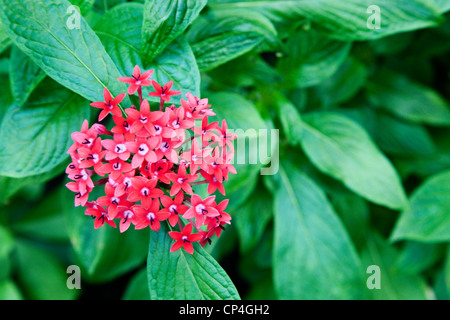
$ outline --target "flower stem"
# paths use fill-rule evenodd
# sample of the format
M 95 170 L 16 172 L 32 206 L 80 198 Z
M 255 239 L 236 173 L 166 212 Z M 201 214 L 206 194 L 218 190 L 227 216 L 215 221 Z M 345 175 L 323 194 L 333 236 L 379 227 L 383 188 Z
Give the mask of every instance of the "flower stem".
M 142 92 L 142 88 L 140 85 L 138 89 L 139 101 L 140 105 L 141 105 L 143 101 Z
M 190 183 L 193 187 L 193 185 L 198 185 L 208 183 L 208 180 L 201 180 L 203 181 L 198 181 Z

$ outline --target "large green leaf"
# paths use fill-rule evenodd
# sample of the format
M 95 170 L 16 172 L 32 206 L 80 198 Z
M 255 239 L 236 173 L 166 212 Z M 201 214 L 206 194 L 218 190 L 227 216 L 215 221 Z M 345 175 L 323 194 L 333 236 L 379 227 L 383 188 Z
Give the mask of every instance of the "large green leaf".
M 14 238 L 10 231 L 6 228 L 0 224 L 0 264 L 2 267 L 0 270 L 0 282 L 7 280 L 9 278 L 11 269 L 10 254 L 14 247 Z
M 95 0 L 94 5 L 94 10 L 99 12 L 102 13 L 102 14 L 107 12 L 115 6 L 122 3 L 126 2 L 126 0 Z M 142 3 L 145 0 L 141 0 Z
M 55 177 L 63 172 L 67 165 L 66 163 L 62 162 L 61 164 L 49 171 L 44 173 L 35 175 L 17 178 L 13 178 L 4 176 L 0 176 L 0 204 L 6 203 L 11 197 L 23 188 L 30 185 L 37 185 L 42 184 L 46 182 Z
M 407 241 L 401 251 L 396 262 L 397 268 L 403 271 L 413 274 L 417 274 L 422 272 L 428 269 L 438 262 L 443 256 L 445 251 L 444 252 L 445 245 L 439 244 L 431 244 L 412 241 Z
M 141 48 L 141 31 L 139 28 L 142 23 L 143 5 L 138 3 L 128 3 L 119 5 L 108 11 L 96 25 L 95 30 L 102 41 L 108 53 L 117 66 L 123 76 L 131 76 L 134 66 L 137 65 L 146 70 L 151 69 L 156 70 L 151 78 L 162 84 L 173 81 L 173 90 L 181 90 L 183 94 L 190 92 L 196 96 L 200 96 L 200 76 L 194 56 L 190 47 L 183 38 L 178 38 L 170 43 L 158 57 L 148 64 L 144 63 L 143 59 L 146 55 Z M 115 24 L 111 25 L 109 21 L 117 21 L 120 20 L 121 24 Z M 153 91 L 153 87 L 148 87 L 143 90 Z M 159 98 L 148 97 L 151 99 L 159 102 Z
M 26 101 L 33 91 L 45 77 L 46 73 L 38 66 L 25 54 L 15 46 L 13 46 L 10 61 L 10 73 L 11 89 L 14 99 L 17 104 L 22 105 Z
M 377 73 L 367 85 L 367 90 L 370 101 L 376 106 L 385 109 L 391 113 L 411 122 L 440 126 L 438 125 L 450 125 L 450 108 L 448 102 L 438 93 L 432 89 L 423 85 L 414 82 L 405 76 L 387 70 L 383 70 Z
M 366 289 L 372 299 L 379 300 L 421 300 L 430 299 L 429 290 L 424 279 L 416 274 L 411 274 L 397 267 L 396 262 L 399 256 L 397 250 L 393 247 L 379 235 L 373 232 L 368 232 L 366 235 L 367 239 L 366 243 L 366 247 L 362 253 L 361 258 L 363 263 L 366 268 L 370 266 L 377 266 L 379 270 L 380 289 Z M 367 273 L 367 279 L 370 283 L 372 281 L 368 278 L 374 275 L 373 271 Z
M 345 229 L 327 199 L 323 191 L 311 180 L 294 167 L 287 165 L 282 165 L 279 172 L 280 176 L 280 184 L 275 196 L 275 226 L 273 257 L 274 280 L 278 298 L 285 299 L 363 299 L 364 286 L 360 261 Z
M 368 230 L 369 224 L 369 207 L 366 201 L 357 195 L 347 190 L 337 190 L 332 188 L 330 193 L 331 203 L 345 226 L 356 248 L 360 250 L 365 243 L 365 235 Z
M 444 13 L 450 10 L 450 0 L 433 0 L 436 4 L 439 9 L 440 12 L 443 13 Z
M 2 53 L 5 49 L 11 45 L 11 40 L 8 34 L 7 30 L 1 21 L 0 19 L 0 53 Z
M 69 239 L 67 229 L 66 221 L 64 216 L 60 199 L 61 194 L 58 189 L 49 194 L 36 205 L 32 207 L 23 215 L 14 220 L 11 225 L 12 230 L 16 233 L 28 237 L 41 239 L 54 242 L 68 242 Z
M 362 89 L 366 82 L 368 71 L 365 65 L 351 56 L 348 56 L 336 72 L 328 79 L 324 81 L 319 85 L 313 88 L 314 91 L 323 106 L 331 106 L 340 104 L 349 100 L 361 89 Z
M 240 299 L 239 295 L 234 285 L 228 275 L 216 261 L 198 244 L 194 242 L 194 254 L 187 253 L 182 249 L 171 253 L 170 248 L 173 243 L 173 239 L 168 234 L 168 226 L 162 223 L 161 228 L 158 232 L 151 232 L 147 266 L 147 272 L 148 284 L 150 292 L 150 298 L 154 300 L 167 300 L 171 299 L 180 300 L 236 300 Z
M 210 6 L 215 9 L 222 9 L 237 8 L 243 10 L 249 10 L 261 12 L 271 19 L 279 23 L 290 23 L 295 22 L 302 18 L 306 18 L 337 39 L 346 40 L 363 40 L 376 39 L 389 35 L 437 25 L 441 20 L 437 6 L 432 1 L 424 0 L 380 0 L 375 2 L 371 0 L 348 0 L 344 1 L 328 0 L 212 0 Z M 380 10 L 381 18 L 380 29 L 368 28 L 368 20 L 374 12 L 368 8 L 375 4 Z
M 300 114 L 297 109 L 290 100 L 287 99 L 283 94 L 278 91 L 272 90 L 263 90 L 262 95 L 263 99 L 262 99 L 264 107 L 267 110 L 275 109 L 278 117 L 280 121 L 283 132 L 287 139 L 290 144 L 295 146 L 300 144 L 302 132 L 302 122 Z
M 129 282 L 124 294 L 122 298 L 124 300 L 150 300 L 150 297 L 147 282 L 147 272 L 146 268 L 143 268 L 133 276 L 133 277 Z
M 0 300 L 22 300 L 23 298 L 22 294 L 19 289 L 16 285 L 12 280 L 3 280 L 5 281 L 0 281 Z
M 3 119 L 0 132 L 3 138 L 0 142 L 0 147 L 2 151 L 0 155 L 0 175 L 17 178 L 36 175 L 48 172 L 57 166 L 67 158 L 67 150 L 73 142 L 70 135 L 73 131 L 79 131 L 83 120 L 89 118 L 89 105 L 85 100 L 76 94 L 62 87 L 50 79 L 40 85 L 27 103 L 22 106 L 13 104 Z
M 66 189 L 63 189 L 60 197 L 63 202 L 63 208 L 69 235 L 71 243 L 75 252 L 85 279 L 92 282 L 102 282 L 109 281 L 135 268 L 144 262 L 147 254 L 147 244 L 148 234 L 147 230 L 134 230 L 130 229 L 124 233 L 120 233 L 118 229 L 113 228 L 106 224 L 98 229 L 94 229 L 94 222 L 91 217 L 84 215 L 84 207 L 74 207 L 73 202 L 74 194 Z M 88 200 L 92 201 L 103 195 L 105 195 L 96 187 Z
M 289 38 L 286 45 L 288 53 L 286 57 L 279 60 L 277 67 L 285 79 L 284 86 L 289 88 L 296 87 L 307 87 L 315 85 L 331 77 L 345 60 L 351 48 L 351 43 L 338 41 L 325 36 L 313 29 L 302 29 Z
M 406 208 L 400 217 L 392 235 L 392 240 L 397 240 L 406 239 L 427 242 L 439 242 L 450 241 L 450 196 L 450 171 L 446 171 L 435 175 L 426 180 L 411 196 L 410 201 L 410 206 Z
M 121 76 L 113 62 L 106 52 L 101 42 L 86 22 L 83 17 L 80 17 L 80 27 L 71 29 L 66 22 L 70 15 L 66 9 L 72 5 L 65 0 L 0 0 L 0 15 L 4 24 L 8 28 L 10 36 L 16 46 L 26 54 L 51 77 L 68 88 L 89 100 L 94 101 L 103 100 L 103 88 L 107 87 L 114 96 L 126 90 L 125 84 L 118 82 L 117 78 Z
M 28 241 L 21 240 L 17 245 L 16 253 L 18 266 L 17 267 L 18 276 L 20 283 L 24 288 L 29 298 L 43 300 L 61 300 L 74 299 L 80 291 L 72 290 L 67 287 L 67 281 L 68 275 L 64 266 L 57 256 L 50 252 L 35 245 Z
M 230 207 L 235 207 L 237 203 L 240 203 L 247 198 L 253 189 L 257 178 L 260 173 L 262 168 L 266 161 L 272 163 L 274 170 L 277 163 L 271 162 L 271 157 L 277 145 L 277 141 L 272 140 L 269 125 L 265 123 L 260 114 L 253 103 L 242 96 L 238 94 L 230 92 L 219 92 L 208 95 L 210 106 L 217 115 L 213 117 L 209 117 L 210 121 L 217 121 L 221 124 L 225 118 L 229 130 L 232 130 L 238 137 L 235 144 L 235 156 L 233 160 L 233 164 L 237 170 L 237 174 L 230 174 L 228 181 L 224 183 L 227 197 L 233 199 L 230 203 Z M 261 146 L 267 147 L 267 150 L 263 150 Z M 217 198 L 222 199 L 221 194 Z
M 373 202 L 395 209 L 402 209 L 406 204 L 407 200 L 397 173 L 387 158 L 379 151 L 365 131 L 356 123 L 344 116 L 330 112 L 317 112 L 304 116 L 302 140 L 301 144 L 305 152 L 314 165 L 321 171 L 341 181 L 352 191 Z
M 214 68 L 240 56 L 254 49 L 258 51 L 269 48 L 275 47 L 277 31 L 269 20 L 263 16 L 255 12 L 231 10 L 217 12 L 209 19 L 204 19 L 193 25 L 189 32 L 188 36 L 199 67 L 201 71 L 206 71 Z
M 380 113 L 377 118 L 377 128 L 383 128 L 383 130 L 377 130 L 374 138 L 380 148 L 390 154 L 401 155 L 428 155 L 435 152 L 435 145 L 427 129 L 419 124 L 414 124 L 404 121 L 398 119 L 389 115 Z
M 0 125 L 1 123 L 3 118 L 6 113 L 7 110 L 10 106 L 14 100 L 13 99 L 10 88 L 10 78 L 8 75 L 0 74 Z
M 95 0 L 70 0 L 71 4 L 78 7 L 83 15 L 89 12 L 93 7 Z
M 266 190 L 259 188 L 242 204 L 236 212 L 235 218 L 233 215 L 233 221 L 236 225 L 237 230 L 239 234 L 240 246 L 242 252 L 245 253 L 258 244 L 268 223 L 273 215 L 273 200 L 270 194 Z
M 142 47 L 145 54 L 143 62 L 147 63 L 163 52 L 166 47 L 174 40 L 183 33 L 188 26 L 196 19 L 200 12 L 206 4 L 208 0 L 146 0 L 144 6 L 142 30 Z

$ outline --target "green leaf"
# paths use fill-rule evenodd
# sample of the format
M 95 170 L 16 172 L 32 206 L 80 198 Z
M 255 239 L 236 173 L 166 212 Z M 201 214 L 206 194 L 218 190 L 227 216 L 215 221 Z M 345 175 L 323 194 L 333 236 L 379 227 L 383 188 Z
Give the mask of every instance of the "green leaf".
M 95 0 L 94 6 L 93 9 L 103 14 L 107 12 L 114 7 L 119 4 L 126 2 L 126 0 Z
M 265 189 L 259 188 L 255 190 L 255 191 L 237 211 L 235 218 L 233 215 L 233 221 L 236 225 L 237 230 L 239 234 L 240 248 L 243 253 L 247 253 L 251 249 L 258 244 L 268 223 L 273 215 L 273 200 L 270 194 Z
M 66 220 L 64 216 L 62 206 L 60 201 L 61 193 L 59 190 L 46 195 L 44 199 L 34 206 L 27 212 L 12 223 L 11 227 L 15 232 L 24 236 L 57 242 L 68 242 L 69 239 L 67 229 Z
M 212 77 L 212 80 L 215 84 L 222 83 L 231 88 L 239 86 L 248 87 L 252 86 L 257 87 L 261 87 L 261 85 L 273 85 L 282 81 L 282 75 L 257 54 L 256 55 L 251 52 L 250 53 L 241 57 L 237 58 L 214 69 L 209 71 L 208 75 Z
M 1 123 L 3 118 L 6 113 L 7 109 L 9 108 L 13 101 L 13 98 L 11 94 L 10 85 L 10 77 L 7 75 L 0 74 L 0 125 Z
M 134 66 L 137 65 L 146 70 L 151 69 L 155 70 L 151 78 L 162 84 L 173 81 L 173 89 L 182 91 L 184 96 L 188 91 L 197 96 L 200 96 L 200 75 L 191 48 L 183 38 L 179 38 L 173 41 L 169 46 L 165 48 L 164 52 L 148 64 L 144 64 L 142 59 L 145 55 L 141 48 L 141 31 L 139 27 L 142 23 L 143 5 L 138 3 L 126 3 L 115 7 L 109 11 L 103 17 L 95 26 L 95 30 L 102 41 L 108 53 L 117 66 L 123 76 L 128 76 L 132 74 Z M 122 23 L 110 25 L 110 21 L 119 21 Z M 148 97 L 154 101 L 159 102 L 159 98 Z M 153 90 L 151 87 L 147 87 L 149 92 Z
M 16 255 L 17 253 L 17 266 L 18 278 L 28 297 L 32 299 L 45 300 L 63 300 L 74 299 L 77 293 L 77 290 L 70 290 L 67 286 L 67 281 L 68 275 L 61 261 L 55 255 L 48 251 L 34 245 L 30 242 L 22 240 L 17 243 Z
M 124 300 L 150 300 L 149 290 L 147 284 L 147 272 L 145 268 L 135 274 L 128 284 L 124 294 L 122 298 Z
M 195 56 L 199 67 L 201 71 L 211 70 L 252 50 L 259 51 L 268 48 L 272 48 L 276 46 L 276 41 L 277 31 L 269 20 L 263 16 L 255 12 L 231 10 L 229 11 L 220 11 L 216 13 L 209 19 L 202 20 L 194 24 L 188 35 Z
M 66 167 L 66 165 L 63 161 L 63 163 L 54 168 L 50 171 L 45 173 L 32 176 L 23 177 L 19 178 L 15 178 L 0 176 L 0 204 L 5 203 L 14 195 L 19 191 L 25 187 L 31 185 L 35 186 L 44 183 L 62 173 Z
M 12 105 L 5 116 L 0 129 L 0 133 L 3 138 L 0 142 L 0 147 L 3 151 L 0 155 L 0 175 L 17 178 L 36 175 L 48 172 L 56 167 L 67 158 L 67 150 L 73 142 L 70 136 L 72 132 L 80 130 L 83 120 L 89 118 L 89 106 L 86 101 L 76 94 L 66 89 L 49 79 L 42 83 L 27 103 L 22 106 Z
M 329 78 L 334 74 L 345 60 L 351 48 L 351 43 L 337 41 L 327 37 L 313 29 L 302 29 L 291 36 L 288 40 L 286 45 L 287 49 L 287 56 L 279 60 L 277 66 L 278 70 L 285 78 L 284 86 L 289 88 L 296 87 L 308 87 L 316 85 Z
M 450 125 L 450 109 L 447 101 L 432 89 L 420 84 L 414 82 L 405 76 L 387 70 L 383 70 L 372 77 L 372 81 L 368 83 L 367 88 L 368 96 L 371 102 L 376 106 L 385 109 L 391 113 L 411 122 L 440 126 L 444 125 L 446 126 Z
M 324 81 L 319 85 L 313 88 L 316 94 L 324 106 L 327 106 L 340 104 L 349 100 L 365 85 L 368 72 L 367 67 L 351 56 L 348 56 L 339 68 L 331 77 Z
M 361 299 L 364 286 L 359 258 L 344 228 L 327 199 L 323 191 L 311 180 L 294 167 L 283 164 L 279 172 L 281 180 L 280 186 L 275 195 L 275 207 L 273 263 L 275 288 L 279 299 Z
M 443 247 L 438 244 L 429 244 L 411 241 L 407 241 L 404 247 L 400 253 L 396 262 L 397 268 L 403 271 L 413 274 L 418 274 L 430 268 L 442 258 L 443 254 Z
M 396 249 L 392 246 L 380 236 L 374 232 L 366 233 L 367 238 L 366 247 L 362 254 L 361 258 L 365 267 L 374 265 L 379 267 L 380 275 L 380 289 L 366 289 L 371 298 L 377 300 L 421 300 L 430 299 L 428 293 L 429 289 L 423 279 L 417 275 L 406 272 L 396 266 L 396 262 L 399 255 Z M 371 273 L 367 273 L 368 282 L 370 282 Z
M 289 143 L 294 146 L 299 145 L 301 141 L 302 131 L 302 122 L 300 114 L 297 109 L 292 102 L 288 100 L 285 96 L 278 91 L 272 90 L 265 90 L 262 94 L 264 107 L 269 110 L 275 108 L 277 112 L 278 117 L 280 120 L 283 131 Z
M 16 285 L 12 280 L 5 280 L 0 282 L 0 300 L 22 300 L 23 298 L 22 294 L 19 289 Z
M 170 252 L 170 248 L 173 243 L 173 239 L 168 234 L 169 228 L 163 223 L 159 232 L 150 232 L 150 241 L 147 266 L 147 276 L 151 300 L 159 299 L 192 300 L 236 300 L 240 299 L 239 295 L 233 283 L 226 273 L 222 268 L 198 243 L 194 243 L 194 254 L 190 254 L 181 249 L 172 253 Z
M 329 112 L 317 112 L 303 116 L 302 146 L 309 159 L 319 170 L 341 181 L 351 190 L 370 201 L 394 209 L 402 209 L 406 204 L 407 200 L 400 180 L 394 168 L 387 158 L 377 149 L 366 132 L 356 123 L 344 116 Z
M 229 130 L 234 132 L 238 137 L 238 141 L 235 145 L 235 156 L 233 160 L 233 164 L 238 173 L 229 175 L 229 179 L 224 185 L 228 197 L 236 192 L 240 202 L 246 198 L 251 192 L 251 186 L 254 178 L 260 174 L 263 166 L 268 163 L 275 169 L 277 163 L 271 161 L 271 157 L 277 145 L 277 141 L 273 141 L 268 126 L 263 119 L 253 103 L 242 96 L 238 94 L 230 92 L 217 92 L 208 94 L 209 102 L 216 116 L 209 117 L 210 121 L 219 121 L 220 124 L 225 118 Z M 268 150 L 262 150 L 260 146 L 266 146 Z
M 297 22 L 301 18 L 309 19 L 323 31 L 338 39 L 346 41 L 376 39 L 389 35 L 429 27 L 436 26 L 442 19 L 436 6 L 433 2 L 426 0 L 400 0 L 396 1 L 386 0 L 380 0 L 375 3 L 371 0 L 349 0 L 345 1 L 327 0 L 212 0 L 210 6 L 214 9 L 226 9 L 233 8 L 243 10 L 258 11 L 274 21 L 287 24 Z M 373 5 L 379 6 L 381 18 L 379 29 L 372 29 L 370 17 L 375 13 L 369 7 Z
M 13 249 L 15 245 L 14 238 L 10 231 L 4 227 L 5 226 L 0 225 L 0 265 L 2 266 L 0 270 L 0 282 L 2 282 L 9 278 L 11 269 L 11 263 L 10 254 Z
M 144 6 L 142 30 L 142 46 L 144 54 L 144 62 L 147 64 L 157 56 L 162 53 L 169 44 L 184 32 L 189 25 L 196 19 L 200 12 L 206 4 L 208 0 L 146 0 Z
M 80 29 L 75 28 L 71 29 L 65 24 L 70 15 L 66 10 L 71 4 L 66 0 L 0 0 L 0 15 L 4 24 L 8 28 L 10 36 L 16 46 L 28 56 L 53 79 L 87 99 L 91 101 L 103 101 L 103 88 L 107 87 L 114 96 L 126 91 L 125 84 L 118 82 L 117 78 L 121 76 L 99 39 L 86 22 L 83 17 L 80 17 Z
M 84 207 L 74 207 L 74 194 L 63 188 L 61 195 L 61 199 L 68 229 L 70 240 L 77 257 L 85 279 L 92 282 L 104 282 L 109 281 L 135 268 L 144 262 L 147 254 L 147 244 L 148 234 L 147 230 L 139 230 L 135 231 L 131 229 L 121 235 L 118 229 L 113 228 L 106 224 L 98 229 L 94 229 L 94 222 L 91 217 L 84 215 Z M 102 190 L 95 188 L 90 196 L 90 202 L 105 194 Z
M 441 13 L 444 13 L 450 10 L 450 0 L 433 0 L 436 4 L 436 5 Z
M 333 207 L 338 214 L 351 238 L 356 248 L 360 250 L 365 243 L 365 236 L 369 226 L 369 208 L 367 203 L 365 200 L 351 192 L 345 190 L 343 191 L 339 191 L 331 192 L 330 196 Z
M 30 95 L 39 84 L 46 76 L 46 73 L 38 66 L 25 54 L 15 46 L 13 46 L 10 61 L 10 69 L 11 89 L 15 101 L 19 106 L 26 102 Z
M 450 171 L 445 171 L 429 178 L 417 189 L 413 193 L 410 198 L 410 205 L 402 213 L 396 225 L 391 238 L 393 241 L 405 239 L 426 242 L 439 242 L 450 241 L 450 215 L 448 214 L 450 210 Z
M 10 43 L 12 43 L 6 28 L 0 19 L 0 53 L 1 53 L 7 48 L 12 44 Z
M 380 113 L 377 117 L 377 128 L 383 128 L 383 130 L 378 130 L 374 133 L 375 135 L 374 139 L 381 149 L 390 154 L 399 155 L 428 155 L 434 153 L 436 150 L 433 140 L 427 130 L 422 126 L 418 124 L 412 124 L 408 122 L 402 121 L 396 118 L 386 114 Z
M 82 14 L 85 15 L 92 9 L 95 2 L 95 0 L 70 0 L 71 4 L 79 7 Z

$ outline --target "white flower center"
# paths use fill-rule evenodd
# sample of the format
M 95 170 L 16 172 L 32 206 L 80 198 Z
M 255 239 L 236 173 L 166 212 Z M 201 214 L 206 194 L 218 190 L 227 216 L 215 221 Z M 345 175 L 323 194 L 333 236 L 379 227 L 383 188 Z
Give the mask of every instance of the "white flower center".
M 88 179 L 88 175 L 86 171 L 84 169 L 81 171 L 82 179 L 86 181 Z
M 180 122 L 179 124 L 178 120 L 174 120 L 172 123 L 172 126 L 176 129 L 178 129 L 180 126 Z
M 169 207 L 169 211 L 172 213 L 174 213 L 176 211 L 177 207 L 177 205 L 173 204 Z
M 141 115 L 140 119 L 139 117 L 140 122 L 144 124 L 147 123 L 148 119 L 147 117 Z
M 150 220 L 155 220 L 156 217 L 154 213 L 150 212 L 147 214 L 147 219 Z
M 129 219 L 133 217 L 134 215 L 134 213 L 130 210 L 126 210 L 124 213 L 124 217 L 127 219 Z
M 145 187 L 141 189 L 141 194 L 146 197 L 149 195 L 150 191 L 148 188 Z
M 143 156 L 147 154 L 149 150 L 149 148 L 146 144 L 142 144 L 139 146 L 138 153 L 138 154 Z
M 119 204 L 120 200 L 120 199 L 116 197 L 112 197 L 111 199 L 111 203 L 117 205 Z
M 99 159 L 99 155 L 97 154 L 92 154 L 92 159 L 95 164 L 98 163 Z
M 125 152 L 127 149 L 125 145 L 126 144 L 117 144 L 115 148 L 115 152 L 120 154 L 121 153 Z
M 186 112 L 186 117 L 191 118 L 192 118 L 192 114 L 190 112 Z
M 127 177 L 125 178 L 124 179 L 123 183 L 125 186 L 125 191 L 129 186 L 130 188 L 131 183 L 131 179 Z
M 160 146 L 160 150 L 164 152 L 166 152 L 169 148 L 169 143 L 167 142 L 163 142 Z
M 179 178 L 178 177 L 177 182 L 180 184 L 184 183 L 184 179 L 183 178 Z
M 154 125 L 155 130 L 155 134 L 158 135 L 160 135 L 162 131 L 162 127 L 158 125 Z
M 120 170 L 122 165 L 118 162 L 116 162 L 115 164 L 114 162 L 113 169 L 116 170 Z
M 181 240 L 185 242 L 186 240 L 187 242 L 188 237 L 185 235 L 181 237 Z
M 108 181 L 113 187 L 117 187 L 118 183 L 110 177 L 109 176 Z
M 203 214 L 203 210 L 205 210 L 205 206 L 202 204 L 198 204 L 195 208 L 195 209 L 198 214 Z
M 134 83 L 137 85 L 141 85 L 141 81 L 139 80 Z

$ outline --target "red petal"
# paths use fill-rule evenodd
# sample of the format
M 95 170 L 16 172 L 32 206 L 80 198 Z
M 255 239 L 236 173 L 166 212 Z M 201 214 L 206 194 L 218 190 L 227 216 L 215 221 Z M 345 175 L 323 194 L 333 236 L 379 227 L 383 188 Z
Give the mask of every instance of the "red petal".
M 193 245 L 189 242 L 184 242 L 183 245 L 184 250 L 188 253 L 191 254 L 193 254 L 194 248 L 193 250 Z
M 109 91 L 105 86 L 104 91 L 104 99 L 107 104 L 111 102 L 113 99 L 110 92 Z

